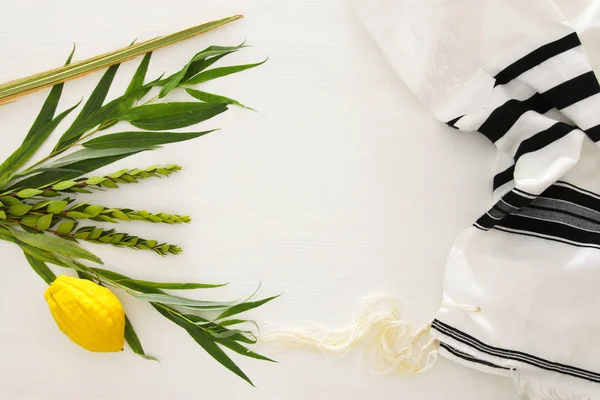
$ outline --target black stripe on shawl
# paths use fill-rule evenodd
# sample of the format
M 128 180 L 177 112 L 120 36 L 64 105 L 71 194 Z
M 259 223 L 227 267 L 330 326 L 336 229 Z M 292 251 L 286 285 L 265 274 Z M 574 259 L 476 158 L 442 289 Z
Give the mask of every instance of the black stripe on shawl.
M 510 368 L 505 367 L 497 365 L 493 363 L 482 360 L 461 351 L 443 342 L 440 342 L 440 347 L 444 349 L 453 355 L 464 360 L 497 369 L 510 370 Z
M 596 94 L 600 93 L 600 85 L 593 71 L 588 72 L 583 74 L 562 83 L 548 90 L 542 94 L 543 97 L 559 110 L 561 110 Z
M 492 142 L 496 142 L 503 137 L 522 115 L 529 111 L 534 111 L 538 113 L 543 114 L 547 112 L 553 108 L 552 104 L 542 95 L 536 94 L 525 100 L 517 100 L 513 99 L 508 101 L 494 110 L 480 127 L 478 131 L 488 137 Z
M 581 45 L 581 41 L 576 33 L 572 33 L 564 37 L 542 46 L 525 56 L 509 65 L 495 76 L 496 85 L 502 85 L 507 83 L 533 68 L 555 56 Z
M 495 175 L 493 179 L 493 189 L 494 191 L 498 189 L 500 187 L 513 180 L 514 179 L 515 165 L 512 165 L 512 166 L 501 172 Z
M 449 337 L 482 353 L 496 357 L 520 362 L 549 371 L 556 372 L 594 382 L 600 383 L 600 374 L 580 368 L 560 363 L 547 360 L 530 354 L 514 350 L 510 350 L 492 346 L 483 342 L 468 334 L 440 321 L 435 319 L 432 324 L 432 328 Z
M 514 156 L 515 162 L 521 157 L 526 154 L 538 151 L 565 136 L 577 128 L 562 122 L 557 122 L 549 128 L 540 132 L 521 142 Z

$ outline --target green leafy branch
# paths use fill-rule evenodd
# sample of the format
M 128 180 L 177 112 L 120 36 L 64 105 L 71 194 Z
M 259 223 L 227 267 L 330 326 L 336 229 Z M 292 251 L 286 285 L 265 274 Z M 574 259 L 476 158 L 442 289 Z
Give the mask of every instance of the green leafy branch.
M 120 184 L 126 184 L 137 183 L 141 180 L 153 177 L 157 178 L 170 176 L 173 173 L 181 170 L 181 166 L 175 164 L 163 165 L 156 165 L 143 169 L 123 169 L 112 174 L 103 176 L 96 176 L 88 178 L 79 178 L 75 180 L 71 180 L 61 181 L 51 185 L 37 189 L 30 188 L 17 191 L 11 191 L 0 195 L 0 197 L 9 196 L 24 199 L 38 196 L 49 197 L 54 197 L 69 193 L 83 193 L 87 194 L 94 193 L 88 189 L 95 189 L 100 190 L 110 188 L 118 188 Z

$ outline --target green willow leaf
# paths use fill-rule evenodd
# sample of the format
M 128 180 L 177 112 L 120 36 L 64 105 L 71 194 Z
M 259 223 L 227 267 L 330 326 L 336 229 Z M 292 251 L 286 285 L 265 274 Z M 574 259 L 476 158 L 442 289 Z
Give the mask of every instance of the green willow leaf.
M 224 327 L 247 323 L 252 322 L 248 320 L 236 319 L 229 319 L 231 320 L 219 321 L 219 325 Z
M 236 302 L 219 302 L 196 300 L 165 294 L 138 293 L 133 295 L 135 297 L 141 300 L 153 303 L 158 303 L 182 307 L 188 308 L 208 310 L 216 310 L 227 309 L 238 303 Z
M 214 284 L 192 283 L 184 283 L 162 282 L 156 282 L 139 280 L 129 279 L 119 279 L 115 281 L 126 286 L 128 286 L 124 284 L 130 284 L 139 285 L 148 288 L 158 289 L 177 290 L 207 289 L 216 288 L 222 287 L 228 284 Z
M 251 358 L 259 360 L 276 363 L 278 362 L 274 360 L 252 351 L 243 345 L 236 341 L 229 338 L 219 339 L 217 337 L 216 341 L 220 344 L 241 355 Z
M 205 82 L 239 72 L 256 67 L 264 63 L 268 60 L 266 58 L 264 61 L 252 64 L 247 64 L 231 66 L 223 67 L 216 68 L 202 72 L 187 81 L 186 80 L 186 85 L 193 85 Z
M 64 118 L 79 105 L 79 103 L 74 106 L 61 113 L 57 117 L 46 123 L 37 129 L 33 135 L 27 137 L 19 148 L 8 157 L 0 167 L 0 182 L 6 182 L 12 174 L 16 172 L 21 167 L 30 159 Z
M 34 234 L 14 229 L 11 229 L 10 232 L 15 238 L 24 243 L 42 250 L 56 253 L 68 257 L 88 260 L 102 265 L 102 260 L 93 254 L 81 248 L 75 243 L 67 241 L 63 239 L 45 234 Z
M 55 153 L 65 150 L 68 146 L 76 141 L 85 133 L 88 119 L 102 107 L 115 76 L 120 64 L 118 64 L 110 67 L 104 74 L 77 117 L 68 130 L 63 134 L 53 151 Z
M 51 263 L 55 265 L 66 267 L 67 265 L 58 259 L 52 252 L 48 251 L 35 247 L 23 242 L 18 239 L 12 234 L 10 229 L 6 227 L 2 227 L 0 230 L 0 240 L 4 240 L 13 243 L 17 245 L 22 249 L 25 254 L 32 256 L 37 259 L 44 262 Z
M 231 359 L 217 344 L 213 338 L 202 329 L 169 308 L 162 305 L 157 305 L 153 304 L 153 307 L 162 315 L 187 331 L 190 336 L 212 357 L 223 366 L 243 379 L 251 385 L 254 386 L 252 382 L 248 377 Z
M 19 188 L 23 188 L 36 187 L 34 188 L 44 187 L 60 181 L 74 179 L 117 161 L 145 150 L 137 150 L 113 156 L 99 157 L 72 163 L 61 168 L 54 168 L 50 171 L 45 171 L 22 180 L 15 183 L 10 187 L 10 191 Z
M 54 116 L 63 90 L 64 84 L 59 84 L 53 86 L 41 110 L 26 137 L 26 141 L 36 134 L 41 128 L 52 120 Z M 75 44 L 65 63 L 65 65 L 69 65 L 71 63 L 75 50 Z
M 124 333 L 126 342 L 132 350 L 132 351 L 145 359 L 160 362 L 158 359 L 145 353 L 140 341 L 127 315 L 125 315 L 125 331 Z
M 159 98 L 163 98 L 170 92 L 177 87 L 184 81 L 192 77 L 214 63 L 224 56 L 238 50 L 243 44 L 242 45 L 233 47 L 224 47 L 212 46 L 196 54 L 182 69 L 161 81 L 156 83 L 155 86 L 162 86 L 161 90 L 159 94 Z M 209 63 L 206 59 L 213 56 Z
M 149 83 L 144 85 L 138 92 L 137 100 L 141 99 L 145 96 L 155 87 L 160 85 L 161 80 L 164 75 L 164 73 L 157 78 Z
M 176 88 L 183 79 L 188 67 L 189 69 L 189 63 L 181 70 L 162 81 L 163 85 L 159 93 L 159 98 L 163 98 L 171 91 Z
M 126 276 L 113 271 L 108 270 L 100 268 L 91 268 L 92 271 L 97 274 L 101 277 L 119 284 L 130 289 L 144 293 L 165 294 L 161 290 L 148 286 L 140 285 L 134 280 Z
M 208 58 L 204 57 L 198 58 L 198 54 L 191 63 L 182 80 L 179 85 L 186 83 L 195 76 L 199 73 L 203 71 L 224 57 L 236 51 L 237 50 L 227 50 L 221 51 L 216 50 L 210 52 L 215 53 L 213 57 Z
M 55 161 L 48 165 L 48 167 L 55 168 L 65 167 L 79 162 L 92 160 L 98 158 L 102 158 L 123 155 L 127 155 L 138 152 L 155 149 L 155 146 L 143 146 L 139 147 L 135 147 L 122 149 L 116 148 L 85 148 L 77 151 Z
M 221 314 L 217 318 L 217 320 L 229 317 L 230 316 L 242 313 L 258 307 L 271 301 L 279 297 L 281 295 L 277 295 L 256 301 L 250 302 L 245 302 L 234 306 L 226 310 Z
M 211 337 L 215 333 L 220 333 L 227 334 L 227 332 L 231 332 L 230 330 L 219 323 L 212 321 L 210 321 L 198 315 L 192 314 L 184 314 L 185 318 L 189 320 L 196 325 L 201 327 L 206 330 L 211 332 Z M 254 344 L 258 341 L 254 336 L 250 339 L 247 335 L 235 332 L 231 335 L 226 335 L 232 340 L 249 344 Z
M 24 251 L 25 257 L 32 268 L 49 286 L 56 279 L 56 275 L 52 272 L 45 262 L 31 255 Z
M 134 99 L 138 96 L 140 91 L 144 85 L 144 82 L 148 69 L 152 54 L 152 52 L 146 54 L 143 58 L 134 75 L 125 93 L 124 97 Z
M 105 135 L 100 137 L 83 143 L 82 145 L 87 148 L 98 149 L 112 149 L 135 148 L 149 147 L 159 145 L 185 141 L 199 137 L 214 131 L 214 130 L 200 132 L 157 132 L 153 131 L 147 132 L 142 131 L 124 132 Z
M 133 125 L 141 129 L 154 130 L 159 130 L 176 129 L 193 125 L 211 118 L 227 110 L 227 106 L 220 104 L 213 104 L 190 102 L 177 102 L 175 103 L 165 103 L 145 105 L 134 108 L 119 117 L 120 120 L 128 121 Z
M 206 103 L 217 104 L 227 104 L 234 105 L 254 111 L 256 110 L 246 106 L 235 100 L 224 96 L 213 94 L 206 92 L 194 89 L 187 88 L 186 92 L 196 99 Z

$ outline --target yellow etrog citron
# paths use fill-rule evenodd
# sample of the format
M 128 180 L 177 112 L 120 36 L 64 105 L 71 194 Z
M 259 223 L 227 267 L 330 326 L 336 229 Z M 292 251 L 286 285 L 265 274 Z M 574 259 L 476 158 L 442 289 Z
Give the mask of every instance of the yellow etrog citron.
M 88 280 L 62 275 L 55 280 L 43 294 L 48 303 L 53 317 L 61 331 L 73 341 L 89 351 L 98 352 L 113 352 L 122 351 L 124 344 L 124 337 L 125 317 L 123 308 L 118 298 L 108 289 Z

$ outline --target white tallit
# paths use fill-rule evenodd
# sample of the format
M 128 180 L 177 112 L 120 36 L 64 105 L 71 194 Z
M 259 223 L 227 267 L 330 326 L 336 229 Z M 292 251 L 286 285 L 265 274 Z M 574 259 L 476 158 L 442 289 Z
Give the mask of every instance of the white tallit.
M 600 399 L 600 148 L 600 88 L 591 63 L 600 62 L 600 1 L 508 0 L 354 0 L 358 14 L 402 79 L 438 120 L 462 131 L 478 131 L 498 146 L 497 173 L 493 180 L 494 201 L 481 207 L 482 217 L 458 236 L 448 258 L 444 283 L 444 301 L 432 325 L 432 332 L 440 342 L 441 354 L 470 367 L 517 378 L 532 398 L 581 399 Z

